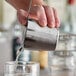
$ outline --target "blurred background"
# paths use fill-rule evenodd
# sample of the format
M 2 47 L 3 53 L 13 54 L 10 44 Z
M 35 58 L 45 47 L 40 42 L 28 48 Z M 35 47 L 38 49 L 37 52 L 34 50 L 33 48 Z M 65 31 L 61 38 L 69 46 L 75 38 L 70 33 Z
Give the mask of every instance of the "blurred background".
M 22 27 L 17 20 L 16 14 L 16 10 L 9 4 L 4 0 L 0 0 L 0 76 L 3 76 L 1 75 L 3 72 L 3 67 L 5 62 L 11 60 L 15 60 L 16 56 L 17 49 L 20 45 L 22 34 L 22 29 L 21 29 Z M 48 5 L 52 5 L 51 6 L 56 8 L 58 12 L 60 19 L 61 23 L 61 27 L 59 28 L 60 32 L 60 34 L 72 34 L 76 35 L 76 0 L 44 0 Z M 28 51 L 27 49 L 24 53 L 25 55 L 26 61 L 32 60 L 33 61 L 39 62 L 41 66 L 41 68 L 43 68 L 47 67 L 48 56 L 48 52 L 46 51 L 40 51 L 42 52 L 36 51 L 31 52 L 33 53 L 28 52 Z M 62 41 L 62 44 L 60 43 L 57 48 L 57 50 L 64 48 L 65 50 L 65 43 L 64 45 Z M 76 39 L 73 39 L 74 49 L 75 51 L 76 49 Z M 70 46 L 72 45 L 68 45 L 68 49 Z

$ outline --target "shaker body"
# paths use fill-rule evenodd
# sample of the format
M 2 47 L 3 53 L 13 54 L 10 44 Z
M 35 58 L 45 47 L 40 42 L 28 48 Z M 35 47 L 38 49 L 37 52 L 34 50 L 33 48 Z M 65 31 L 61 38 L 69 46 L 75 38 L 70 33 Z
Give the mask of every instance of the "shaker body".
M 26 36 L 24 42 L 24 47 L 29 49 L 32 50 L 38 50 L 36 51 L 41 50 L 47 50 L 47 51 L 51 50 L 55 50 L 58 39 L 59 33 L 59 31 L 55 28 L 41 27 L 34 21 L 28 21 L 28 24 L 25 35 Z

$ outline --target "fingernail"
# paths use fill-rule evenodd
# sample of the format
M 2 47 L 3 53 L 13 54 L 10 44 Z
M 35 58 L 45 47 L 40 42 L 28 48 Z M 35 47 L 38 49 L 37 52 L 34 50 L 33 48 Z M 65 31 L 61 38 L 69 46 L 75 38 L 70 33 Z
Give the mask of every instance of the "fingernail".
M 56 27 L 55 26 L 54 22 L 51 22 L 51 24 L 49 26 L 52 28 Z
M 45 27 L 47 24 L 45 20 L 39 20 L 39 24 L 43 27 Z
M 60 23 L 56 23 L 56 27 L 60 27 Z
M 43 26 L 46 26 L 47 24 L 45 20 L 42 20 Z

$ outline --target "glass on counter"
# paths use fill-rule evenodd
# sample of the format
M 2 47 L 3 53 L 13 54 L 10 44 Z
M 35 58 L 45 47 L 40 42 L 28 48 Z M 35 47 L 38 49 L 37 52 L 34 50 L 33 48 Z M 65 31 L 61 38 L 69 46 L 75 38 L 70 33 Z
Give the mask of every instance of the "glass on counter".
M 67 50 L 69 50 L 76 51 L 76 35 L 75 34 L 71 34 L 73 35 L 70 35 L 70 39 L 67 45 Z
M 39 76 L 40 70 L 39 63 L 34 62 L 30 62 L 18 61 L 8 61 L 10 62 L 6 62 L 4 69 L 4 76 Z
M 72 51 L 62 50 L 64 51 L 50 51 L 49 53 L 48 62 L 49 74 L 52 76 L 76 76 L 75 72 L 76 70 L 76 61 L 74 53 L 76 52 Z
M 11 62 L 7 62 L 5 65 L 4 70 L 4 76 L 31 76 L 31 70 L 30 67 L 28 72 L 27 73 L 26 66 L 26 62 L 19 62 L 15 61 L 17 62 L 13 61 L 9 61 Z
M 76 49 L 76 34 L 66 33 L 62 34 L 60 34 L 59 37 L 58 43 L 56 49 L 57 50 L 68 50 L 75 51 Z

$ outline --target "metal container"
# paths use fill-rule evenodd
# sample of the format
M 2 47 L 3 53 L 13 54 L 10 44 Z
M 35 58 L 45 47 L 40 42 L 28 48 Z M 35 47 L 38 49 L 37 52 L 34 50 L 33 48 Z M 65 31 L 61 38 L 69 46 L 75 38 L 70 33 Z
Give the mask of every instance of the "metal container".
M 46 51 L 51 50 L 55 50 L 58 39 L 59 35 L 59 32 L 57 28 L 51 28 L 45 27 L 41 27 L 34 21 L 28 21 L 28 26 L 25 28 L 27 28 L 25 32 L 24 46 L 24 47 L 29 49 L 30 50 L 38 50 L 36 51 L 41 50 L 48 50 Z

